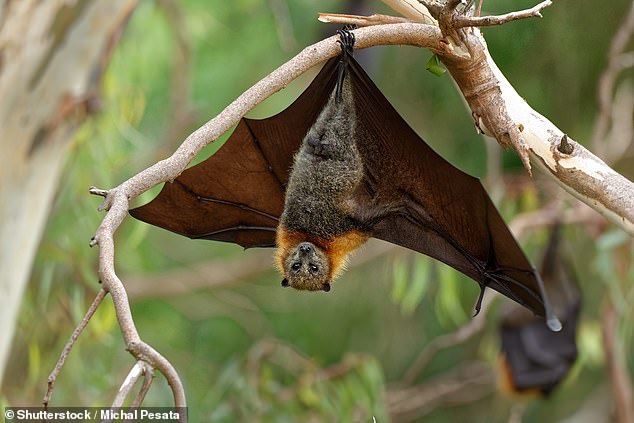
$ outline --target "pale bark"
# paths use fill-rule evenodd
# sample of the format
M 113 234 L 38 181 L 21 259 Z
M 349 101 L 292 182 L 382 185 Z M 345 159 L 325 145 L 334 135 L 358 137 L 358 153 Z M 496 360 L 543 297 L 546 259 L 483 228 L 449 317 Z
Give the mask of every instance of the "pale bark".
M 14 332 L 16 317 L 29 276 L 33 260 L 50 208 L 71 136 L 78 122 L 94 109 L 97 91 L 97 85 L 112 38 L 119 30 L 135 4 L 136 0 L 46 0 L 21 0 L 0 3 L 0 293 L 0 382 L 2 377 Z

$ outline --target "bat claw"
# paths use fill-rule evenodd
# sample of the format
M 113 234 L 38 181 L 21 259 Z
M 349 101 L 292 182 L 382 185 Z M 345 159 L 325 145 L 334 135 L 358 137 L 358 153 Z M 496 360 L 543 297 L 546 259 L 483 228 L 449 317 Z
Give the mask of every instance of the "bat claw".
M 484 295 L 486 289 L 486 285 L 480 285 L 480 293 L 477 301 L 475 307 L 475 314 L 471 317 L 476 317 L 480 312 Z

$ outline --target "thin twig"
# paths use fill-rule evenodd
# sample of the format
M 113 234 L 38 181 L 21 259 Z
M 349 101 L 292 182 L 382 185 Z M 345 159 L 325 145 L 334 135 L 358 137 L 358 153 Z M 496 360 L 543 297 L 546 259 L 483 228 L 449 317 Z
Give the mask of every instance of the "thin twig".
M 552 4 L 552 0 L 547 0 L 529 9 L 507 13 L 507 14 L 492 16 L 486 16 L 482 17 L 478 16 L 454 15 L 453 23 L 456 28 L 473 27 L 480 27 L 501 25 L 512 21 L 535 17 L 542 17 L 541 11 Z
M 144 366 L 144 380 L 142 385 L 137 395 L 133 401 L 130 407 L 140 407 L 144 399 L 152 384 L 154 377 L 154 370 L 152 366 L 147 363 L 143 362 Z
M 123 407 L 126 399 L 139 378 L 144 374 L 144 369 L 147 364 L 143 361 L 139 359 L 131 369 L 123 382 L 116 395 L 111 407 L 113 409 L 119 408 Z
M 60 372 L 63 367 L 68 356 L 77 339 L 81 334 L 99 306 L 107 293 L 105 289 L 102 288 L 97 294 L 95 298 L 89 307 L 85 315 L 74 330 L 61 353 L 59 358 L 54 368 L 48 377 L 48 386 L 47 391 L 43 399 L 43 404 L 45 408 L 48 406 L 53 393 L 55 383 Z

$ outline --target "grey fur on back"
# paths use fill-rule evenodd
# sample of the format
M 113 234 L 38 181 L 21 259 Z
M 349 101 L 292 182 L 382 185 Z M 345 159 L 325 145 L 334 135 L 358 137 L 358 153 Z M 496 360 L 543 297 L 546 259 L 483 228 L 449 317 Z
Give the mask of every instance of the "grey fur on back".
M 363 164 L 356 142 L 356 116 L 351 85 L 348 78 L 344 78 L 341 100 L 337 101 L 334 90 L 328 102 L 313 125 L 305 136 L 301 146 L 295 157 L 286 192 L 285 207 L 281 219 L 282 224 L 290 230 L 307 233 L 327 239 L 354 229 L 359 229 L 360 223 L 351 217 L 352 206 L 351 199 L 353 192 L 363 178 Z

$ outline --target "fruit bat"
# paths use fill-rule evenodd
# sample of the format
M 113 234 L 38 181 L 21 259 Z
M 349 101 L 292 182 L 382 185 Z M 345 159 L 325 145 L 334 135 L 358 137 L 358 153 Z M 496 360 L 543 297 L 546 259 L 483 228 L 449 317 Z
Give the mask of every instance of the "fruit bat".
M 207 160 L 186 170 L 171 183 L 166 183 L 157 197 L 148 204 L 130 211 L 135 218 L 191 238 L 235 243 L 245 247 L 278 247 L 277 262 L 284 275 L 283 285 L 303 289 L 328 291 L 349 254 L 372 236 L 427 255 L 447 264 L 476 281 L 481 289 L 476 305 L 477 314 L 486 287 L 494 289 L 546 319 L 551 330 L 560 330 L 560 323 L 551 311 L 541 279 L 518 245 L 478 179 L 457 169 L 432 150 L 399 115 L 352 56 L 353 32 L 341 31 L 342 55 L 328 61 L 305 91 L 287 108 L 275 116 L 260 120 L 243 118 L 225 144 Z M 322 270 L 312 261 L 327 265 Z
M 543 319 L 529 313 L 524 309 L 511 303 L 500 325 L 501 346 L 500 369 L 502 389 L 516 393 L 536 393 L 547 396 L 565 378 L 577 357 L 576 335 L 581 304 L 581 297 L 577 281 L 571 266 L 560 251 L 559 229 L 558 224 L 553 230 L 548 246 L 544 254 L 540 270 L 554 311 L 562 319 L 563 329 L 559 332 L 548 331 L 543 323 Z

